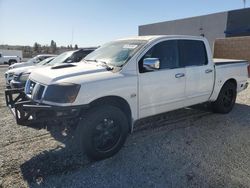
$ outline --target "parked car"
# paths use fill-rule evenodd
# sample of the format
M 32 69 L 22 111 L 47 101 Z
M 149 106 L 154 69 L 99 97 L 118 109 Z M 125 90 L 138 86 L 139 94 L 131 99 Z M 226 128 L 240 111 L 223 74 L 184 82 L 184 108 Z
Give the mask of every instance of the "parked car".
M 5 90 L 7 106 L 11 108 L 17 120 L 17 124 L 34 127 L 41 123 L 56 121 L 70 122 L 76 125 L 75 136 L 77 143 L 90 158 L 97 160 L 112 156 L 120 150 L 124 143 L 129 132 L 133 132 L 135 122 L 143 118 L 165 112 L 205 102 L 210 102 L 214 112 L 224 114 L 230 112 L 234 106 L 237 94 L 248 87 L 247 81 L 250 76 L 250 67 L 247 61 L 241 60 L 213 60 L 208 41 L 204 37 L 180 36 L 142 36 L 114 41 L 104 45 L 84 58 L 86 63 L 70 63 L 65 66 L 56 66 L 39 69 L 32 72 L 26 84 L 25 90 Z M 13 101 L 15 94 L 19 94 L 19 102 Z
M 21 58 L 17 56 L 3 56 L 0 52 L 0 66 L 2 64 L 6 64 L 10 65 L 15 63 L 19 63 L 21 60 Z
M 54 57 L 58 55 L 52 54 L 41 54 L 39 55 L 38 55 L 32 58 L 26 62 L 18 63 L 12 64 L 14 65 L 9 66 L 9 70 L 11 69 L 23 67 L 28 66 L 32 66 L 40 62 L 45 59 L 50 57 Z
M 40 68 L 46 66 L 51 66 L 65 63 L 78 62 L 82 60 L 82 58 L 83 58 L 90 53 L 96 49 L 94 48 L 90 48 L 92 49 L 87 48 L 89 49 L 82 49 L 71 51 L 65 52 L 56 57 L 51 57 L 54 59 L 48 58 L 46 59 L 35 65 L 39 65 L 37 66 L 32 66 L 24 67 L 8 70 L 6 73 L 8 76 L 9 72 L 14 72 L 14 75 L 12 80 L 6 80 L 7 85 L 10 85 L 11 88 L 23 88 L 31 72 L 32 71 L 38 68 Z M 46 60 L 49 59 L 49 61 Z
M 13 75 L 12 80 L 8 80 L 7 78 L 11 78 L 7 76 L 6 77 L 6 86 L 12 88 L 22 88 L 24 87 L 27 80 L 29 76 L 31 71 L 37 68 L 39 68 L 43 66 L 47 65 L 56 57 L 49 57 L 38 63 L 32 66 L 29 66 L 17 68 L 9 70 L 5 73 L 5 75 L 9 75 L 11 72 Z

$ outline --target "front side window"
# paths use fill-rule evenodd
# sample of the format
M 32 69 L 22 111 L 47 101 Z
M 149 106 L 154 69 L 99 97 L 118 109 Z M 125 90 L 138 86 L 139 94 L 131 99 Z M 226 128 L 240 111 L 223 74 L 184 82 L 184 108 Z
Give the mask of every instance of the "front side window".
M 206 65 L 208 62 L 207 54 L 204 42 L 203 41 L 195 40 L 179 40 L 178 42 L 180 59 L 181 65 L 186 66 L 184 67 L 191 66 L 199 66 Z
M 172 69 L 177 68 L 179 67 L 178 52 L 177 40 L 169 40 L 167 41 L 161 42 L 152 47 L 151 49 L 147 51 L 147 53 L 143 56 L 139 62 L 139 68 L 140 72 L 145 72 L 145 70 L 143 70 L 143 60 L 147 58 L 158 58 L 160 61 L 160 69 Z

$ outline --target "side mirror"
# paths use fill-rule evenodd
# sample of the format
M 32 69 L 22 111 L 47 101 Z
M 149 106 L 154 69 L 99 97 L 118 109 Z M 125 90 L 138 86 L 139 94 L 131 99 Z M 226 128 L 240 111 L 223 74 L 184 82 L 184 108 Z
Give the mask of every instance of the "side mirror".
M 160 66 L 160 60 L 157 58 L 147 58 L 143 60 L 143 68 L 148 71 L 152 71 L 159 70 Z

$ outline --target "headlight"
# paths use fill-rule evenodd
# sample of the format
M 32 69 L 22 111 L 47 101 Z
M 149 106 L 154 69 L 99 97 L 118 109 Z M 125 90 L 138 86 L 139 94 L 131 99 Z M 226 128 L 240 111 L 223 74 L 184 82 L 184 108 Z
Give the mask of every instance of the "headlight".
M 27 81 L 30 74 L 31 73 L 22 73 L 19 78 L 20 82 L 26 82 Z
M 67 83 L 61 83 L 63 84 L 49 85 L 47 88 L 45 92 L 44 100 L 57 103 L 73 103 L 75 100 L 77 96 L 81 86 L 77 84 Z

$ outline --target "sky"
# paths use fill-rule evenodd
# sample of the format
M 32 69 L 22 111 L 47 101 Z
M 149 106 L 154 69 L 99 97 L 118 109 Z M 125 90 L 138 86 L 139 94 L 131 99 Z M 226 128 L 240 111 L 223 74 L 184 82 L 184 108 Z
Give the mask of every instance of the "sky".
M 0 44 L 19 45 L 32 45 L 37 42 L 43 45 L 49 45 L 52 39 L 57 43 L 57 46 L 73 44 L 77 44 L 81 47 L 92 46 L 97 46 L 109 41 L 119 38 L 138 35 L 138 26 L 158 22 L 178 19 L 202 15 L 224 11 L 243 8 L 243 0 L 152 0 L 63 0 L 0 0 Z M 250 7 L 250 0 L 247 0 L 247 7 Z

